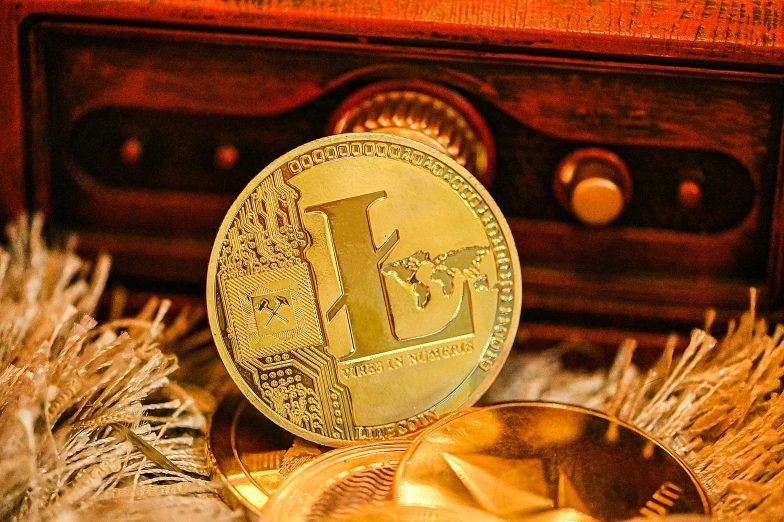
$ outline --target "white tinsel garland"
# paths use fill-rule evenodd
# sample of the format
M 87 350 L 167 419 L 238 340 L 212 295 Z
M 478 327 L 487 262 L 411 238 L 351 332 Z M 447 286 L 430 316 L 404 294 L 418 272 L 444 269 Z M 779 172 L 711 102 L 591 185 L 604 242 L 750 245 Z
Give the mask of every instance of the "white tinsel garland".
M 209 473 L 203 434 L 205 419 L 188 394 L 168 380 L 176 366 L 176 358 L 163 354 L 158 343 L 168 335 L 162 322 L 168 304 L 148 308 L 138 317 L 99 325 L 90 317 L 102 292 L 109 269 L 108 258 L 99 258 L 88 283 L 86 264 L 70 251 L 48 250 L 41 238 L 42 219 L 36 216 L 30 224 L 23 220 L 8 227 L 9 248 L 0 253 L 0 520 L 48 521 L 53 520 L 105 520 L 122 521 L 188 518 L 189 522 L 221 520 L 236 517 L 216 496 L 211 482 L 197 477 Z M 173 469 L 165 469 L 149 459 L 145 443 L 167 458 Z
M 39 521 L 111 520 L 115 522 L 164 519 L 213 522 L 240 518 L 217 498 L 208 474 L 202 410 L 210 408 L 211 399 L 195 389 L 184 390 L 170 380 L 178 364 L 160 348 L 182 356 L 183 379 L 199 373 L 209 389 L 224 376 L 206 331 L 186 336 L 201 315 L 185 313 L 175 318 L 167 329 L 162 323 L 168 304 L 153 302 L 134 319 L 114 319 L 100 326 L 89 317 L 102 294 L 109 268 L 108 258 L 100 258 L 92 270 L 69 249 L 49 250 L 41 239 L 41 218 L 8 227 L 9 249 L 0 251 L 0 520 Z M 646 372 L 632 364 L 634 341 L 624 342 L 611 369 L 591 372 L 567 370 L 561 360 L 564 346 L 538 354 L 514 352 L 483 402 L 541 399 L 583 405 L 615 414 L 659 437 L 692 465 L 708 489 L 721 520 L 784 521 L 784 406 L 779 394 L 784 373 L 784 326 L 773 332 L 750 312 L 719 342 L 702 330 L 694 330 L 686 352 L 674 359 L 674 342 L 667 346 L 660 361 Z

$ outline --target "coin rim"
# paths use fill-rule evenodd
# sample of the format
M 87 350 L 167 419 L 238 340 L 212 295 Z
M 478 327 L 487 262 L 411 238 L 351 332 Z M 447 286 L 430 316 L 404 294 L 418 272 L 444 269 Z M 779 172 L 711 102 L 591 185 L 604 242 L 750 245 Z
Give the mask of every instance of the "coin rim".
M 434 432 L 453 421 L 476 412 L 491 409 L 498 409 L 514 407 L 538 407 L 546 409 L 573 411 L 600 418 L 627 428 L 640 435 L 645 439 L 653 442 L 673 458 L 693 481 L 703 502 L 703 508 L 707 511 L 702 515 L 708 515 L 712 520 L 716 520 L 716 513 L 707 491 L 696 473 L 688 463 L 665 443 L 658 438 L 627 422 L 602 412 L 583 407 L 570 404 L 542 401 L 520 401 L 497 404 L 456 412 L 440 420 L 421 431 L 416 439 L 412 441 L 404 456 L 402 457 L 396 473 L 393 488 L 394 501 L 398 503 L 398 492 L 408 461 L 425 440 Z
M 245 401 L 244 396 L 230 391 L 222 397 L 210 418 L 206 438 L 208 455 L 212 469 L 211 478 L 219 477 L 223 487 L 219 489 L 219 494 L 226 503 L 235 508 L 241 506 L 255 514 L 261 514 L 261 507 L 251 502 L 239 491 L 228 477 L 227 466 L 235 465 L 254 485 L 253 477 L 248 474 L 246 466 L 238 455 L 235 445 L 235 428 L 244 409 L 251 405 Z M 228 438 L 219 438 L 215 430 L 219 429 L 225 432 L 228 427 Z M 273 492 L 268 493 L 259 488 L 267 497 L 266 504 Z M 223 422 L 216 423 L 216 418 L 220 421 L 229 420 L 228 426 Z
M 450 157 L 428 146 L 406 138 L 376 133 L 346 133 L 320 138 L 306 143 L 273 160 L 258 174 L 251 179 L 226 212 L 214 240 L 209 260 L 206 286 L 207 314 L 213 339 L 222 361 L 232 379 L 250 402 L 269 419 L 282 428 L 304 439 L 323 445 L 338 447 L 355 444 L 359 441 L 336 439 L 320 435 L 293 425 L 264 403 L 247 383 L 238 371 L 221 334 L 216 314 L 217 272 L 217 260 L 226 234 L 240 208 L 261 182 L 290 160 L 318 147 L 346 142 L 371 141 L 399 145 L 428 154 L 450 168 L 466 180 L 483 199 L 500 227 L 510 253 L 514 283 L 513 287 L 515 297 L 512 308 L 512 318 L 503 347 L 490 370 L 460 404 L 451 405 L 455 395 L 477 372 L 479 360 L 464 380 L 437 403 L 423 411 L 447 404 L 444 415 L 473 405 L 489 387 L 498 375 L 511 350 L 519 324 L 522 305 L 522 288 L 520 263 L 513 235 L 504 216 L 488 191 L 472 174 Z M 397 422 L 404 419 L 398 419 L 390 422 Z M 421 433 L 421 429 L 412 434 Z M 482 345 L 483 354 L 486 347 Z
M 276 518 L 272 515 L 282 515 L 273 511 L 280 502 L 279 497 L 283 497 L 288 491 L 301 489 L 300 480 L 307 484 L 307 478 L 302 478 L 337 465 L 349 464 L 354 457 L 362 457 L 369 453 L 382 455 L 399 454 L 402 460 L 410 443 L 402 440 L 386 440 L 372 443 L 340 447 L 329 451 L 296 469 L 269 497 L 262 510 L 262 515 L 272 520 L 287 520 L 294 522 L 289 518 Z M 391 488 L 394 496 L 396 481 L 393 481 Z M 337 477 L 340 472 L 334 472 L 331 477 Z M 291 512 L 283 512 L 283 515 L 291 516 Z M 345 472 L 345 468 L 340 471 Z

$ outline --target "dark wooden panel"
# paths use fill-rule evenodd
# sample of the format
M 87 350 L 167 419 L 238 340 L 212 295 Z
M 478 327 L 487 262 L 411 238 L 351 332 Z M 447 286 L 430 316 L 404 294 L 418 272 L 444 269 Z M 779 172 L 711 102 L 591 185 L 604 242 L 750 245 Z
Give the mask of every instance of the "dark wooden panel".
M 744 308 L 749 284 L 762 287 L 761 303 L 772 306 L 779 291 L 778 274 L 769 272 L 770 252 L 782 248 L 771 236 L 780 132 L 781 88 L 779 76 L 663 67 L 650 67 L 452 51 L 256 37 L 48 22 L 35 26 L 31 35 L 37 70 L 46 71 L 31 82 L 47 96 L 45 129 L 52 161 L 32 162 L 39 203 L 50 210 L 56 227 L 83 232 L 86 250 L 108 249 L 118 255 L 117 275 L 176 283 L 202 284 L 212 236 L 235 194 L 258 169 L 292 147 L 321 135 L 334 108 L 359 86 L 388 78 L 428 80 L 462 92 L 487 120 L 498 148 L 498 168 L 491 190 L 510 219 L 524 266 L 528 308 L 549 311 L 681 321 L 698 318 L 707 305 L 736 310 Z M 618 224 L 598 230 L 578 224 L 560 207 L 551 190 L 554 167 L 569 152 L 585 146 L 602 146 L 617 153 L 630 165 L 636 193 Z M 681 167 L 704 170 L 704 201 L 698 210 L 680 211 L 674 201 Z M 214 168 L 210 151 L 221 142 L 237 144 L 249 160 L 228 172 Z M 129 137 L 140 140 L 149 158 L 129 166 L 120 161 L 122 141 Z
M 745 307 L 747 285 L 760 286 L 763 310 L 780 310 L 782 264 L 782 190 L 780 177 L 783 41 L 782 7 L 776 3 L 585 0 L 526 2 L 355 0 L 257 2 L 120 0 L 110 3 L 0 0 L 0 67 L 9 77 L 0 86 L 0 163 L 3 169 L 0 217 L 15 215 L 31 202 L 49 211 L 56 231 L 82 231 L 85 252 L 109 249 L 118 255 L 117 276 L 200 286 L 212 237 L 237 188 L 273 157 L 322 133 L 331 110 L 353 90 L 374 81 L 398 77 L 422 79 L 450 87 L 468 98 L 491 124 L 498 149 L 498 167 L 492 191 L 510 218 L 525 266 L 526 306 L 540 314 L 543 323 L 579 323 L 587 317 L 662 320 L 675 324 L 698 320 L 704 307 L 717 305 L 730 314 Z M 552 198 L 549 182 L 554 163 L 575 148 L 600 145 L 626 160 L 637 182 L 630 207 L 615 225 L 599 231 L 578 225 Z M 705 171 L 705 198 L 700 211 L 682 212 L 670 204 L 680 166 Z M 243 162 L 230 172 L 212 165 L 213 150 L 225 141 L 237 146 Z M 138 137 L 149 157 L 130 167 L 114 160 L 128 137 Z

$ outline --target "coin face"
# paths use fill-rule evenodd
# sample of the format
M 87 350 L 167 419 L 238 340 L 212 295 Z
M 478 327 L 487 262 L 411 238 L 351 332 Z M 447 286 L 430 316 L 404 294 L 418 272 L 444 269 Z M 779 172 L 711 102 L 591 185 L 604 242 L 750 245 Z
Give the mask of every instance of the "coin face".
M 221 226 L 212 251 L 207 284 L 209 317 L 215 341 L 226 367 L 244 394 L 259 410 L 288 431 L 320 444 L 337 446 L 354 441 L 382 440 L 412 434 L 449 412 L 473 404 L 491 383 L 508 354 L 518 323 L 521 301 L 520 273 L 516 250 L 507 224 L 485 189 L 452 159 L 418 142 L 388 135 L 360 133 L 327 137 L 307 144 L 274 161 L 250 182 L 231 208 Z
M 238 391 L 234 390 L 226 395 L 220 402 L 211 420 L 208 441 L 208 451 L 212 460 L 213 471 L 225 485 L 221 496 L 231 505 L 240 504 L 252 512 L 259 514 L 261 509 L 286 476 L 305 463 L 319 456 L 324 452 L 324 448 L 298 438 L 277 426 L 255 409 Z
M 403 505 L 459 505 L 482 510 L 503 519 L 525 522 L 563 520 L 605 522 L 642 518 L 647 519 L 675 515 L 703 515 L 710 517 L 713 513 L 706 492 L 688 466 L 659 442 L 637 429 L 600 413 L 576 407 L 547 403 L 511 403 L 457 413 L 425 431 L 411 444 L 399 467 L 395 485 L 396 501 Z
M 292 522 L 306 521 L 310 522 L 353 519 L 355 515 L 375 505 L 391 502 L 395 470 L 408 444 L 403 442 L 384 441 L 332 450 L 298 469 L 280 486 L 263 509 L 265 519 Z

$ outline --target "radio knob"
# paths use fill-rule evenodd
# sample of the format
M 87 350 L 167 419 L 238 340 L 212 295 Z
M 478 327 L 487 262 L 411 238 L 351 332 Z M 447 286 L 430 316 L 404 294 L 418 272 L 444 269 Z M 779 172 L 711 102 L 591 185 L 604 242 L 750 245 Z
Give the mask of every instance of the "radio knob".
M 557 167 L 554 182 L 554 192 L 561 205 L 583 223 L 592 226 L 603 226 L 615 221 L 622 212 L 631 197 L 632 185 L 631 177 L 625 164 L 618 156 L 604 149 L 591 148 L 577 150 L 565 158 Z
M 217 168 L 224 171 L 229 171 L 235 167 L 239 159 L 239 150 L 236 146 L 229 144 L 223 144 L 216 148 L 213 155 L 213 165 Z
M 379 132 L 409 138 L 432 147 L 450 156 L 463 166 L 486 186 L 490 185 L 493 176 L 494 146 L 489 129 L 483 118 L 469 102 L 455 92 L 437 85 L 418 81 L 404 82 L 383 82 L 361 89 L 345 100 L 334 112 L 327 129 L 328 134 L 337 134 L 351 132 Z
M 702 187 L 697 181 L 691 180 L 683 180 L 679 185 L 678 189 L 677 200 L 680 206 L 685 209 L 694 209 L 701 203 L 702 197 Z
M 136 166 L 140 161 L 144 152 L 144 147 L 141 139 L 134 137 L 129 137 L 120 145 L 119 156 L 120 160 L 126 165 L 130 167 Z

